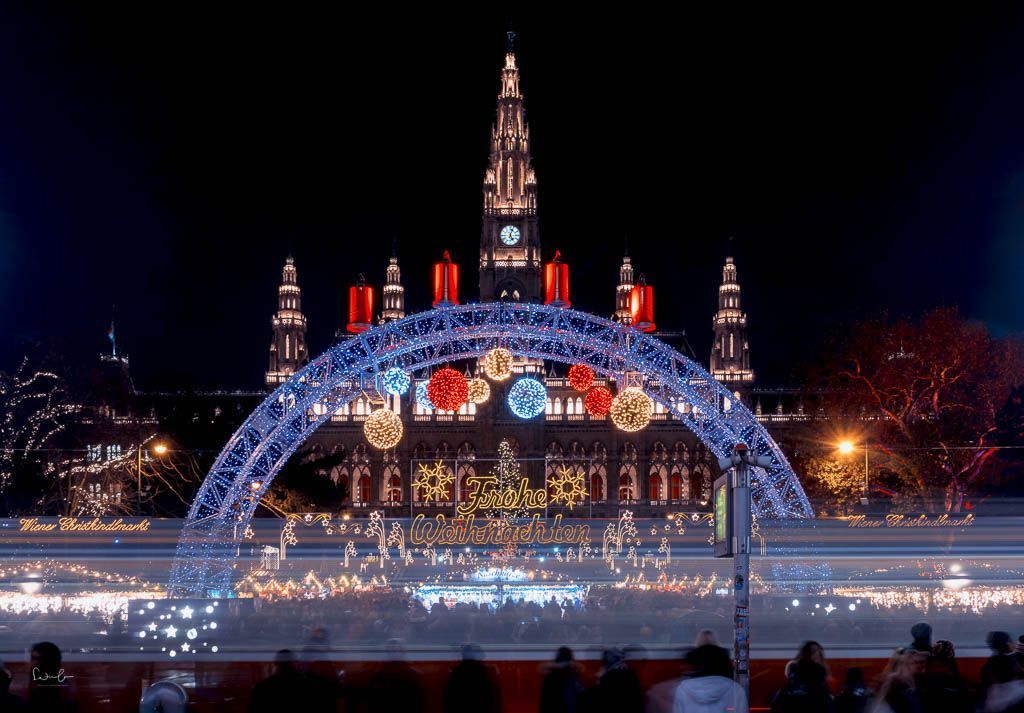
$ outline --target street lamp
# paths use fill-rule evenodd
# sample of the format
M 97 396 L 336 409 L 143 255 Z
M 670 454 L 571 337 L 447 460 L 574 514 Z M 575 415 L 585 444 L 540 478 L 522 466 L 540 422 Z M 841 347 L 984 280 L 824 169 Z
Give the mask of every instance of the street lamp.
M 869 502 L 869 473 L 868 450 L 867 443 L 861 446 L 864 451 L 864 477 L 863 496 L 861 499 L 861 504 L 867 506 Z M 837 445 L 837 450 L 842 455 L 850 455 L 855 451 L 856 445 L 850 440 L 843 439 Z
M 138 513 L 141 517 L 142 485 L 142 444 L 140 437 L 137 449 L 137 507 Z M 157 442 L 152 445 L 150 451 L 159 456 L 164 456 L 168 451 L 168 446 L 162 442 Z

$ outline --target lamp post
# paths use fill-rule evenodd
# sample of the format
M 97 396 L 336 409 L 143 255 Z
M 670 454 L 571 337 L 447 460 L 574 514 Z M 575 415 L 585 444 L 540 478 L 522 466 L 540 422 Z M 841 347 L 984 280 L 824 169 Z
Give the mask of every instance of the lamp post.
M 137 446 L 137 512 L 141 517 L 142 481 L 142 441 L 140 436 Z M 165 455 L 168 451 L 167 445 L 161 442 L 157 442 L 152 447 L 152 452 L 159 456 Z
M 869 505 L 869 453 L 867 444 L 866 443 L 861 446 L 864 451 L 864 472 L 863 495 L 861 499 L 861 504 L 865 506 Z M 837 444 L 837 448 L 840 454 L 847 455 L 853 453 L 856 448 L 855 444 L 849 440 L 842 440 Z

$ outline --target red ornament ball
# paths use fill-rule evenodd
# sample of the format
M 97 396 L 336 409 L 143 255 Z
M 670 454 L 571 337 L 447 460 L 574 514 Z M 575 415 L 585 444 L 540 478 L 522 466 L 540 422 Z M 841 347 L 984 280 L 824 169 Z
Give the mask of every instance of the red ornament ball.
M 602 386 L 598 386 L 590 390 L 585 397 L 584 405 L 588 413 L 595 416 L 603 416 L 609 413 L 613 398 L 612 392 L 607 388 Z
M 568 380 L 571 387 L 578 391 L 583 392 L 590 388 L 593 384 L 595 377 L 594 371 L 588 366 L 584 364 L 576 364 L 571 367 L 568 373 Z
M 462 373 L 450 367 L 441 369 L 433 374 L 428 382 L 427 391 L 428 398 L 435 408 L 444 411 L 455 411 L 468 400 L 468 382 Z

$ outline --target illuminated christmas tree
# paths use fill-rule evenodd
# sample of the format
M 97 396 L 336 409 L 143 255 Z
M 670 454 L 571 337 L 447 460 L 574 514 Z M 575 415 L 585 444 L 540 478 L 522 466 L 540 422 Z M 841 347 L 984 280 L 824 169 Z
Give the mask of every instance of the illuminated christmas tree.
M 523 478 L 511 444 L 506 438 L 499 443 L 498 450 L 499 461 L 491 472 L 496 480 L 493 486 L 495 492 L 501 494 L 518 492 Z M 509 520 L 527 516 L 526 510 L 520 506 L 515 508 L 498 508 L 487 513 L 489 517 Z M 508 500 L 515 500 L 510 495 Z

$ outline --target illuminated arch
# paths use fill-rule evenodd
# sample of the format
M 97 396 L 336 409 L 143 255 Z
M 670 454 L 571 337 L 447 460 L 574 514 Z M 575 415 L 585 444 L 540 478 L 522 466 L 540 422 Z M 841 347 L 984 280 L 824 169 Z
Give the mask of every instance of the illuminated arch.
M 676 411 L 681 424 L 693 432 L 715 455 L 724 456 L 740 441 L 771 460 L 770 467 L 754 470 L 752 490 L 753 509 L 763 517 L 812 517 L 808 500 L 781 450 L 747 408 L 735 403 L 726 411 L 722 405 L 732 395 L 697 364 L 654 337 L 617 323 L 575 310 L 509 301 L 441 308 L 386 323 L 337 344 L 276 388 L 234 433 L 215 462 L 192 505 L 180 538 L 170 581 L 173 594 L 202 596 L 230 589 L 236 548 L 259 500 L 287 459 L 330 415 L 362 394 L 362 383 L 394 365 L 411 371 L 458 359 L 478 357 L 500 345 L 518 355 L 570 364 L 585 363 L 603 377 L 617 377 L 628 371 L 640 372 L 646 379 L 645 391 L 668 409 L 673 404 L 690 404 L 687 414 Z

